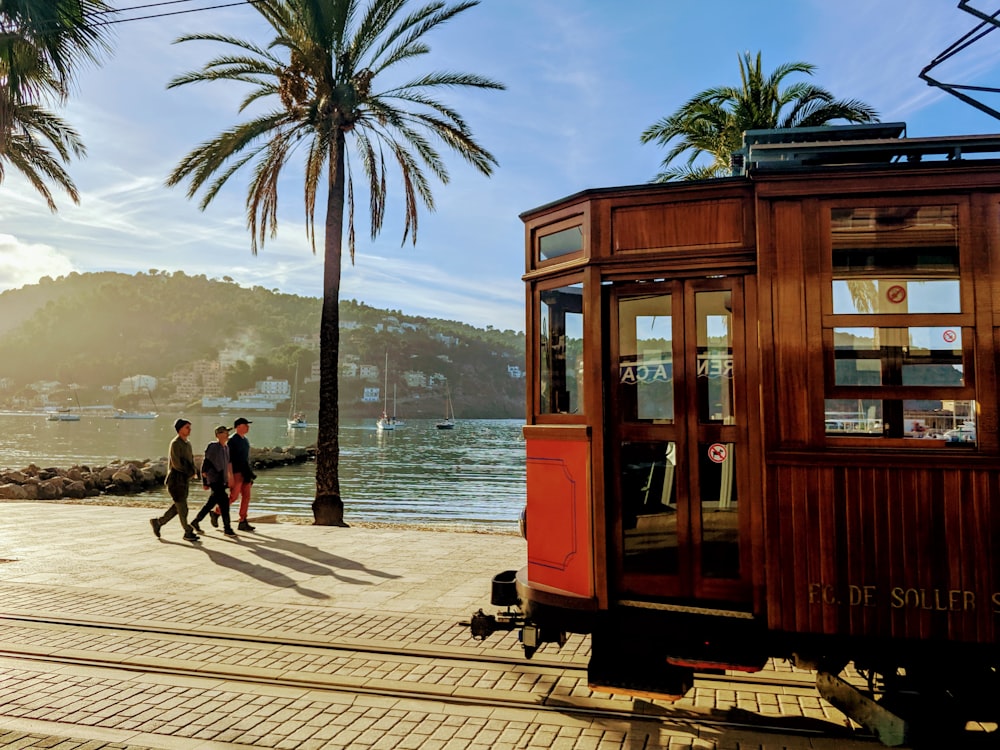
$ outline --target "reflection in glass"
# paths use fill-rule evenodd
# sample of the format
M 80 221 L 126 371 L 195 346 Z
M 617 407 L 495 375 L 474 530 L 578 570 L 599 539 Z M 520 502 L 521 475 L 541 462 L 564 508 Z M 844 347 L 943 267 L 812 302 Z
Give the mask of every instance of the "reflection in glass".
M 583 247 L 583 239 L 582 226 L 576 226 L 539 237 L 539 259 L 544 261 L 581 251 Z
M 699 483 L 701 502 L 702 539 L 701 543 L 702 575 L 709 578 L 740 578 L 739 554 L 738 501 L 735 477 L 735 444 L 721 443 L 699 444 Z
M 911 439 L 942 441 L 950 445 L 972 447 L 976 445 L 976 402 L 968 400 L 915 400 L 825 399 L 825 433 L 832 437 L 897 437 Z
M 840 314 L 956 313 L 961 311 L 957 209 L 954 205 L 933 206 L 873 207 L 832 209 L 831 218 L 833 313 Z
M 962 344 L 962 332 L 960 327 L 931 327 L 885 328 L 867 328 L 855 327 L 834 329 L 835 384 L 841 386 L 862 386 L 895 385 L 936 387 L 937 386 L 965 386 Z
M 619 396 L 623 418 L 627 421 L 649 421 L 668 424 L 674 419 L 674 392 L 671 295 L 650 295 L 652 296 L 623 299 L 619 303 Z
M 539 316 L 540 328 L 540 350 L 539 354 L 540 376 L 539 412 L 543 414 L 570 413 L 575 414 L 582 413 L 583 361 L 583 344 L 582 283 L 541 291 Z
M 622 514 L 622 540 L 624 573 L 641 573 L 678 574 L 678 552 L 676 490 L 678 480 L 676 468 L 676 445 L 672 442 L 658 442 L 648 443 L 624 442 L 621 447 L 621 461 L 620 490 Z
M 697 385 L 699 422 L 703 424 L 713 423 L 734 424 L 734 394 L 731 292 L 727 291 L 698 292 L 695 299 L 697 330 Z

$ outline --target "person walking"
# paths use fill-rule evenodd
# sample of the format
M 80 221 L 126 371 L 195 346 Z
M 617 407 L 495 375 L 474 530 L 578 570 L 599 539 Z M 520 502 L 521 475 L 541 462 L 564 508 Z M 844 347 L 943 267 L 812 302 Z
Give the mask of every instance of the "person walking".
M 229 453 L 231 462 L 232 476 L 229 499 L 231 505 L 240 497 L 240 502 L 238 514 L 238 531 L 252 532 L 256 530 L 248 521 L 248 511 L 252 485 L 256 477 L 250 465 L 250 443 L 246 436 L 250 429 L 252 422 L 241 417 L 234 421 L 234 433 L 229 442 Z M 218 526 L 218 514 L 213 514 L 211 518 L 213 526 Z
M 149 519 L 156 538 L 160 538 L 162 526 L 169 522 L 174 516 L 178 516 L 184 531 L 183 538 L 188 541 L 198 541 L 199 538 L 192 525 L 188 521 L 188 507 L 187 502 L 190 479 L 197 474 L 192 448 L 188 440 L 191 430 L 191 422 L 179 417 L 174 423 L 174 428 L 177 434 L 170 443 L 168 455 L 168 468 L 165 483 L 172 500 L 172 504 L 161 517 Z
M 224 534 L 229 537 L 237 537 L 231 526 L 228 489 L 231 482 L 230 475 L 230 452 L 227 444 L 229 440 L 229 427 L 219 425 L 215 430 L 216 441 L 208 444 L 205 450 L 205 455 L 202 467 L 202 476 L 203 486 L 211 490 L 210 496 L 191 524 L 198 533 L 202 533 L 198 523 L 212 511 L 213 507 L 218 506 L 224 526 Z

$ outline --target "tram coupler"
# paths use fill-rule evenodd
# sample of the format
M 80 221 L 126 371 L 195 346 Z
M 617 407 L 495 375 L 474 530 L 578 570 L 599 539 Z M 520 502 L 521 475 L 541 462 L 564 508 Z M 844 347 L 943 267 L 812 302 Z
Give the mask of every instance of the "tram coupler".
M 523 612 L 509 610 L 494 615 L 488 615 L 480 608 L 471 618 L 469 624 L 473 639 L 483 640 L 494 632 L 501 631 L 510 631 L 522 626 L 524 622 Z

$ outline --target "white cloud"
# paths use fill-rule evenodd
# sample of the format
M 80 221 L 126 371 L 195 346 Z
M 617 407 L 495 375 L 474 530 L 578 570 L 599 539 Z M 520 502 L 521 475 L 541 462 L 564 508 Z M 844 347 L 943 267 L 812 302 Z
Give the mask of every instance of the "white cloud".
M 29 244 L 19 241 L 17 237 L 9 234 L 0 234 L 0 290 L 19 288 L 25 285 L 35 283 L 44 276 L 56 277 L 65 275 L 75 270 L 71 261 L 64 255 L 45 244 Z

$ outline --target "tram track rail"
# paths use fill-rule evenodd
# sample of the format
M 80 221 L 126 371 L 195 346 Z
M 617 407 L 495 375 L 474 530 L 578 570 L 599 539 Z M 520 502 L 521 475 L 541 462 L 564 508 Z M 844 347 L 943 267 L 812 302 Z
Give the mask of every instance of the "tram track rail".
M 467 650 L 443 649 L 410 644 L 390 648 L 378 641 L 359 642 L 355 639 L 325 639 L 283 636 L 271 638 L 224 631 L 198 632 L 180 627 L 153 627 L 79 620 L 77 619 L 0 614 L 0 622 L 20 622 L 84 627 L 144 634 L 222 639 L 256 645 L 305 647 L 333 651 L 356 652 L 385 657 L 417 657 L 444 661 L 467 662 L 473 661 L 500 666 L 560 669 L 585 675 L 587 666 L 584 660 L 548 659 L 535 657 L 529 660 L 522 655 L 492 653 L 471 647 Z M 814 689 L 814 682 L 810 679 L 767 677 L 742 673 L 728 674 L 696 672 L 696 681 L 708 684 L 731 684 L 746 688 L 760 687 L 767 688 Z
M 739 709 L 711 709 L 688 706 L 682 707 L 642 700 L 615 700 L 615 705 L 599 706 L 572 696 L 558 694 L 553 687 L 562 679 L 586 681 L 585 665 L 547 660 L 536 662 L 493 654 L 413 647 L 397 648 L 375 643 L 362 648 L 353 643 L 305 643 L 300 639 L 194 633 L 176 628 L 124 627 L 114 624 L 83 623 L 54 617 L 0 616 L 0 624 L 53 629 L 65 634 L 79 634 L 81 641 L 91 643 L 92 652 L 84 654 L 81 649 L 62 648 L 47 654 L 40 649 L 0 647 L 0 656 L 41 664 L 55 664 L 113 670 L 127 679 L 129 674 L 145 673 L 171 677 L 205 678 L 249 685 L 331 691 L 413 701 L 427 701 L 451 705 L 532 711 L 538 714 L 558 713 L 596 720 L 642 722 L 663 726 L 690 725 L 716 729 L 747 730 L 820 738 L 870 739 L 832 721 L 795 715 L 782 716 L 762 715 Z M 475 670 L 494 670 L 500 667 L 518 668 L 522 672 L 546 672 L 552 678 L 541 691 L 526 691 L 521 697 L 502 690 L 443 691 L 430 684 L 394 682 L 390 684 L 364 685 L 349 677 L 321 671 L 303 679 L 302 673 L 280 675 L 268 674 L 209 660 L 186 665 L 179 660 L 163 664 L 162 660 L 122 659 L 121 655 L 103 651 L 92 643 L 102 633 L 115 637 L 182 638 L 188 643 L 223 644 L 236 649 L 287 647 L 340 655 L 424 660 L 462 666 Z M 791 683 L 793 687 L 809 686 L 801 681 L 770 680 L 772 688 Z M 709 679 L 726 680 L 722 675 L 710 675 Z
M 421 685 L 406 687 L 401 685 L 370 687 L 338 679 L 336 675 L 324 674 L 310 680 L 249 674 L 245 669 L 233 670 L 222 664 L 203 663 L 196 668 L 187 668 L 179 664 L 146 664 L 93 655 L 44 654 L 30 651 L 2 648 L 0 656 L 41 664 L 58 664 L 120 672 L 126 681 L 129 674 L 143 673 L 174 677 L 199 678 L 258 686 L 348 692 L 359 695 L 429 702 L 448 705 L 532 711 L 537 714 L 567 714 L 594 720 L 640 722 L 650 725 L 673 726 L 687 724 L 716 729 L 747 730 L 817 738 L 848 738 L 865 741 L 870 738 L 828 721 L 797 716 L 763 716 L 740 710 L 705 709 L 654 704 L 646 701 L 636 701 L 631 708 L 584 706 L 550 693 L 520 699 L 498 695 L 480 696 L 438 692 Z M 126 631 L 151 636 L 177 636 L 177 632 L 144 628 L 127 629 L 109 625 L 99 626 L 46 619 L 0 617 L 0 622 L 18 621 L 82 630 Z M 429 649 L 425 657 L 491 666 L 506 662 L 473 654 L 461 657 L 447 653 L 434 656 Z M 214 635 L 183 633 L 185 637 L 206 641 L 231 640 L 249 645 L 261 643 L 259 638 L 222 639 Z M 382 656 L 414 656 L 413 651 L 372 647 L 363 652 Z M 584 668 L 562 665 L 557 668 L 568 673 L 583 673 Z M 355 652 L 360 649 L 328 646 L 324 650 Z

